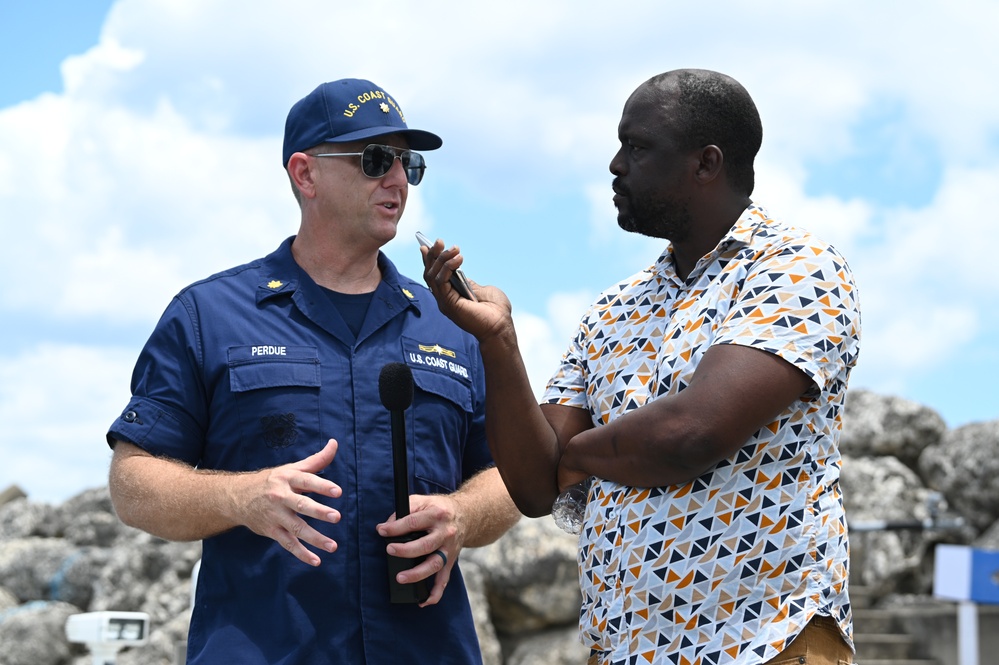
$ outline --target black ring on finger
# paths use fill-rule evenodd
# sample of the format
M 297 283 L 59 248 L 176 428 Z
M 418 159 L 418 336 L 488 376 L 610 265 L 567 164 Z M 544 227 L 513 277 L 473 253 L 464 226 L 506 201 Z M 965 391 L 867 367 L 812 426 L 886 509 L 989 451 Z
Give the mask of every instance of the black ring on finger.
M 442 563 L 442 568 L 447 566 L 448 561 L 447 557 L 441 550 L 437 550 L 432 553 L 441 557 L 443 564 Z

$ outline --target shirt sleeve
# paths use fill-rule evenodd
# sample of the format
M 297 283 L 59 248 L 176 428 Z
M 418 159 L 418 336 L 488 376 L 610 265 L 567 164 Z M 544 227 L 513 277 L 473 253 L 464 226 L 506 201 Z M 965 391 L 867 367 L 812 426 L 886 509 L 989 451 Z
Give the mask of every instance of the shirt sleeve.
M 853 275 L 844 259 L 831 247 L 814 240 L 773 247 L 766 251 L 750 270 L 732 307 L 717 332 L 714 343 L 743 345 L 773 353 L 802 370 L 813 380 L 814 387 L 808 394 L 811 398 L 827 387 L 832 379 L 853 366 L 859 350 L 860 318 L 857 290 Z
M 188 309 L 180 298 L 175 298 L 166 309 L 140 354 L 133 371 L 131 388 L 132 396 L 126 408 L 110 427 L 107 438 L 111 446 L 116 439 L 132 443 L 155 455 L 162 455 L 196 465 L 201 458 L 207 422 L 207 403 L 203 375 L 199 368 L 196 326 Z
M 555 404 L 579 408 L 588 409 L 588 400 L 586 392 L 586 350 L 589 346 L 589 340 L 591 327 L 590 320 L 593 310 L 592 306 L 581 320 L 578 329 L 567 350 L 563 355 L 559 366 L 549 380 L 540 402 L 546 404 Z

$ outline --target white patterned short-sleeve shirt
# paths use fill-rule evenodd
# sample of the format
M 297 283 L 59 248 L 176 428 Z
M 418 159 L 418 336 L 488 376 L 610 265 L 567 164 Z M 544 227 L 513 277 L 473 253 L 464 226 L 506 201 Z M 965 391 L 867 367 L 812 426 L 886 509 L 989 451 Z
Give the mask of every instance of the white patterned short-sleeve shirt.
M 592 486 L 580 541 L 579 564 L 583 601 L 580 620 L 581 637 L 603 663 L 645 663 L 685 665 L 759 664 L 777 655 L 816 613 L 836 619 L 847 642 L 852 644 L 852 617 L 847 588 L 848 548 L 843 502 L 839 487 L 841 414 L 849 374 L 859 353 L 860 319 L 856 287 L 849 266 L 835 249 L 808 233 L 770 218 L 763 208 L 751 205 L 711 254 L 703 257 L 685 281 L 676 276 L 670 247 L 653 266 L 603 293 L 583 318 L 578 333 L 546 391 L 542 401 L 587 409 L 597 427 L 661 396 L 683 391 L 708 347 L 718 344 L 736 344 L 772 352 L 809 375 L 814 386 L 774 421 L 754 434 L 738 452 L 687 484 L 652 488 L 631 487 L 598 478 Z

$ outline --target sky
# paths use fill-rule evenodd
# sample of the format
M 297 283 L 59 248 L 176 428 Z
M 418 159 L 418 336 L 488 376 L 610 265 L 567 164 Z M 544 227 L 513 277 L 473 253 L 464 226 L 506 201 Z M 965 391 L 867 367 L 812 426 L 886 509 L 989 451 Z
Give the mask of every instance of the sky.
M 863 343 L 851 387 L 905 398 L 936 410 L 951 428 L 999 417 L 999 282 L 994 273 L 995 193 L 999 191 L 999 48 L 994 38 L 999 5 L 991 0 L 898 3 L 767 0 L 696 3 L 655 0 L 620 3 L 568 0 L 481 3 L 297 0 L 249 3 L 232 0 L 36 0 L 0 4 L 0 254 L 8 283 L 0 295 L 0 489 L 16 483 L 32 500 L 58 503 L 107 481 L 106 429 L 127 404 L 133 362 L 170 298 L 192 281 L 267 254 L 298 229 L 298 213 L 280 159 L 284 119 L 290 106 L 321 82 L 349 77 L 373 80 L 398 100 L 411 126 L 440 134 L 445 146 L 429 154 L 425 181 L 413 189 L 396 238 L 384 248 L 401 270 L 419 279 L 422 272 L 415 230 L 462 247 L 469 278 L 501 287 L 510 297 L 532 384 L 538 392 L 556 365 L 584 310 L 600 291 L 654 262 L 665 244 L 625 233 L 617 227 L 607 164 L 617 149 L 617 124 L 627 96 L 651 75 L 688 66 L 721 71 L 739 80 L 755 99 L 765 127 L 753 198 L 775 216 L 814 232 L 843 252 L 855 272 L 863 311 Z

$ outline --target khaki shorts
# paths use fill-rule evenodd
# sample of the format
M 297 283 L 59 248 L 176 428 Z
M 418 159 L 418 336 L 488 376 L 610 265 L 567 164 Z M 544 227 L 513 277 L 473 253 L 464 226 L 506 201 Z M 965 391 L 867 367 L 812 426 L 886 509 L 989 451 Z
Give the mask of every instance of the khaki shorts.
M 851 665 L 853 661 L 853 652 L 844 640 L 834 619 L 830 617 L 816 615 L 799 634 L 780 654 L 768 661 L 763 665 Z

